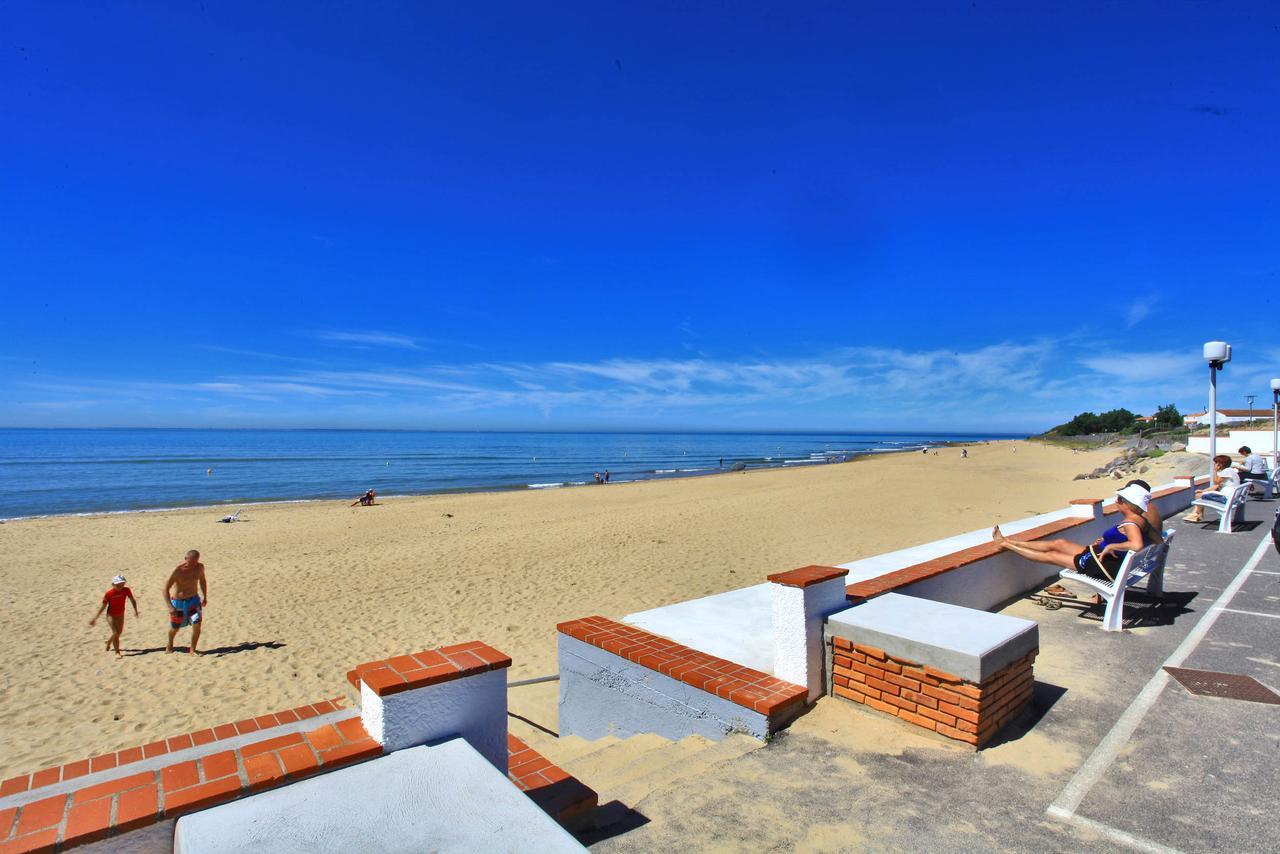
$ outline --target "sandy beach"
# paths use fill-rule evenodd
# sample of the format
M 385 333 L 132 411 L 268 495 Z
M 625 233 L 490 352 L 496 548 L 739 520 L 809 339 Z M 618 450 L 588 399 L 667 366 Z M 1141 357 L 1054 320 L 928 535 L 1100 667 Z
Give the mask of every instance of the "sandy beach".
M 210 509 L 11 521 L 0 525 L 0 577 L 3 581 L 0 674 L 0 777 L 342 694 L 346 670 L 362 661 L 480 638 L 513 655 L 512 680 L 555 672 L 555 623 L 594 613 L 617 618 L 634 611 L 759 582 L 770 572 L 813 563 L 839 563 L 1062 506 L 1068 499 L 1109 495 L 1114 481 L 1072 481 L 1073 475 L 1105 463 L 1115 450 L 1081 454 L 1029 442 L 1003 442 L 931 454 L 885 455 L 845 464 L 554 490 L 399 498 L 371 508 L 351 508 L 345 501 L 249 506 L 244 523 L 217 525 L 218 511 Z M 160 587 L 188 548 L 201 550 L 211 585 L 201 657 L 164 653 L 167 618 Z M 121 661 L 103 651 L 106 628 L 87 624 L 115 573 L 125 574 L 140 603 L 141 617 L 127 616 Z M 525 709 L 514 692 L 511 710 L 554 727 L 554 705 L 541 698 Z M 1168 478 L 1154 460 L 1151 482 Z

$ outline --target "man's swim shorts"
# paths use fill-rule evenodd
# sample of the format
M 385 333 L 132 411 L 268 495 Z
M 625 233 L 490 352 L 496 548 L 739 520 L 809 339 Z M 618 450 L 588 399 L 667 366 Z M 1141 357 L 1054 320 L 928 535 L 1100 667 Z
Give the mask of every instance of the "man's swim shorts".
M 172 609 L 170 615 L 171 628 L 175 629 L 200 623 L 201 617 L 201 598 L 197 596 L 191 598 L 171 600 Z

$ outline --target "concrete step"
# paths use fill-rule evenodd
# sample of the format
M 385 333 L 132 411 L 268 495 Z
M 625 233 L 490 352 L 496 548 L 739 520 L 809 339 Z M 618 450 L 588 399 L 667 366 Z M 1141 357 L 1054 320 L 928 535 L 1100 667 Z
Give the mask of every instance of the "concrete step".
M 615 799 L 633 809 L 653 792 L 679 781 L 709 773 L 719 764 L 733 760 L 749 752 L 764 747 L 763 743 L 751 737 L 743 735 L 731 735 L 718 742 L 709 742 L 700 750 L 674 751 L 671 755 L 672 761 L 638 777 L 631 778 L 615 787 L 602 779 L 596 787 L 602 804 Z
M 657 734 L 640 734 L 612 744 L 602 745 L 597 748 L 559 766 L 598 792 L 624 768 L 640 760 L 651 753 L 664 751 L 673 746 L 673 742 Z
M 598 781 L 609 791 L 615 791 L 630 783 L 673 765 L 678 765 L 688 761 L 694 756 L 712 747 L 716 743 L 701 736 L 690 736 L 678 742 L 671 742 L 657 750 L 652 750 L 641 755 L 631 755 L 627 761 L 619 763 L 610 772 L 608 779 Z
M 527 742 L 554 763 L 564 768 L 566 764 L 586 755 L 619 743 L 620 739 L 614 736 L 609 736 L 594 740 L 588 740 L 575 736 L 568 736 L 555 739 L 550 738 L 538 739 L 536 745 L 532 739 Z

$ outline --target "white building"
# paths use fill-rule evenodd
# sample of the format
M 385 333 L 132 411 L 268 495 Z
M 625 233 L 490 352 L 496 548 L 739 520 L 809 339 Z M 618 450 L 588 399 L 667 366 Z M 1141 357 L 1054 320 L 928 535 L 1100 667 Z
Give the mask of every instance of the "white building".
M 1241 423 L 1256 419 L 1266 418 L 1269 414 L 1268 410 L 1262 409 L 1217 409 L 1216 414 L 1216 424 L 1225 424 Z M 1188 414 L 1183 415 L 1185 425 L 1190 426 L 1202 425 L 1207 427 L 1211 422 L 1208 411 Z

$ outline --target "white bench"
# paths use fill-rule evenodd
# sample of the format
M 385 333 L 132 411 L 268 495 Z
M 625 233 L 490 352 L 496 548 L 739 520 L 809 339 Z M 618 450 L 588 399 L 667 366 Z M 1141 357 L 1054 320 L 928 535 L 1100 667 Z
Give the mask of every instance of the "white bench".
M 1168 553 L 1175 531 L 1166 529 L 1163 542 L 1151 545 L 1135 552 L 1127 553 L 1112 582 L 1068 570 L 1062 570 L 1060 578 L 1081 583 L 1103 598 L 1106 604 L 1102 625 L 1104 631 L 1123 631 L 1123 613 L 1125 594 L 1128 589 L 1145 580 L 1145 590 L 1148 595 L 1158 599 L 1163 597 L 1163 577 Z
M 1261 487 L 1263 491 L 1262 499 L 1267 500 L 1271 500 L 1280 486 L 1280 466 L 1271 470 L 1265 479 L 1251 479 L 1243 480 L 1242 483 L 1249 486 L 1251 490 L 1257 487 Z
M 1245 503 L 1250 491 L 1244 484 L 1233 488 L 1225 503 L 1211 500 L 1197 499 L 1191 502 L 1192 506 L 1212 510 L 1220 514 L 1218 533 L 1232 533 L 1234 524 L 1244 522 L 1244 513 Z

